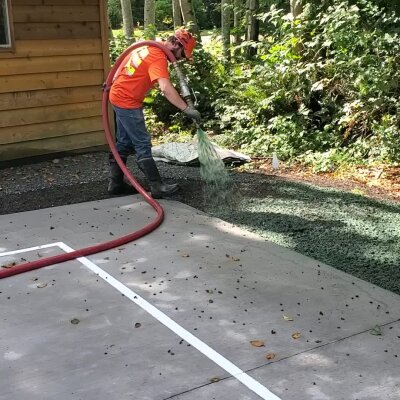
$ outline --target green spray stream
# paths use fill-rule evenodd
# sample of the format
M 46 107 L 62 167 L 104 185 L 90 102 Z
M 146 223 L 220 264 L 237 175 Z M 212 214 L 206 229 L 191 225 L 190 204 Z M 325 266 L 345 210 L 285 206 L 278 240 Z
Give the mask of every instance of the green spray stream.
M 232 204 L 233 197 L 232 188 L 232 180 L 227 171 L 223 162 L 218 155 L 207 135 L 200 127 L 197 127 L 198 150 L 198 154 L 200 165 L 200 175 L 205 184 L 205 198 L 209 206 L 226 206 Z
M 197 131 L 198 147 L 198 156 L 200 164 L 200 175 L 205 184 L 205 191 L 204 195 L 208 205 L 215 206 L 224 206 L 231 205 L 234 197 L 232 191 L 232 181 L 227 171 L 223 162 L 218 155 L 215 149 L 205 133 L 200 127 L 196 121 L 192 121 L 196 124 Z M 181 95 L 188 105 L 194 108 L 194 104 L 192 98 L 192 93 L 189 87 L 185 76 L 180 69 L 176 61 L 173 65 L 180 83 Z

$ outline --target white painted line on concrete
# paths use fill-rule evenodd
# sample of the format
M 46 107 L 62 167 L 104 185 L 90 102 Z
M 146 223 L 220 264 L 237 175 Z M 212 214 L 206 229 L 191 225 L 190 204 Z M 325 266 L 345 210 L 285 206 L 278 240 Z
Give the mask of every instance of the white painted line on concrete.
M 61 242 L 56 242 L 58 243 L 53 243 L 37 246 L 29 248 L 22 249 L 11 251 L 0 253 L 0 257 L 5 256 L 17 254 L 26 252 L 38 250 L 46 248 L 54 247 L 58 247 L 61 248 Z
M 76 259 L 103 279 L 125 296 L 155 318 L 165 326 L 194 347 L 211 360 L 255 393 L 265 400 L 282 400 L 271 392 L 264 386 L 199 339 L 174 321 L 169 317 L 126 286 L 85 257 L 81 257 Z M 39 246 L 0 253 L 0 257 L 10 255 L 52 247 L 56 246 L 68 253 L 75 251 L 63 242 L 58 242 Z

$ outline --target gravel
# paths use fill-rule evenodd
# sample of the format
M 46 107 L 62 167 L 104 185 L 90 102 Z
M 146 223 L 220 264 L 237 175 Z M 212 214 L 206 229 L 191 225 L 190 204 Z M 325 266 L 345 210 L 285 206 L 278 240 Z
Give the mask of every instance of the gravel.
M 207 203 L 206 193 L 197 167 L 185 167 L 159 163 L 160 170 L 165 179 L 178 182 L 182 188 L 182 193 L 173 198 L 225 220 L 257 233 L 266 239 L 294 250 L 396 293 L 400 295 L 400 205 L 394 202 L 373 200 L 359 195 L 329 188 L 324 188 L 267 175 L 231 172 L 237 201 L 230 207 L 210 207 Z M 104 152 L 94 152 L 11 166 L 3 165 L 0 170 L 0 214 L 5 214 L 108 198 L 106 189 L 108 178 L 108 154 Z M 141 184 L 145 184 L 143 176 L 131 159 L 128 165 Z

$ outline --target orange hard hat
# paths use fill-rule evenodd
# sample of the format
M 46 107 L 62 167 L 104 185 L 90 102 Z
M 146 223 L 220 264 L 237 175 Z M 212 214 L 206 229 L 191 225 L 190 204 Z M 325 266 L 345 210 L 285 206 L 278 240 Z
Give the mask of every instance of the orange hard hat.
M 195 39 L 189 31 L 184 28 L 180 28 L 175 31 L 175 36 L 180 44 L 183 46 L 184 50 L 185 56 L 187 59 L 191 59 L 193 50 L 196 44 L 196 40 Z

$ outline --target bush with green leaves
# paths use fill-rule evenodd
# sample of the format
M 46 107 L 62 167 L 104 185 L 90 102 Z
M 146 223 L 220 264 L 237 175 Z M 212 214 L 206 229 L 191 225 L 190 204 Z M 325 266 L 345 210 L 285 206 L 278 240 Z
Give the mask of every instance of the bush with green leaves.
M 219 94 L 219 90 L 223 86 L 225 77 L 225 71 L 222 64 L 211 54 L 203 49 L 202 47 L 198 47 L 194 52 L 194 63 L 179 62 L 180 67 L 187 78 L 188 84 L 193 92 L 192 98 L 196 100 L 198 109 L 201 113 L 205 123 L 209 120 L 215 120 L 214 108 L 212 105 L 216 100 Z M 146 100 L 159 120 L 167 125 L 180 123 L 187 127 L 192 123 L 186 119 L 174 106 L 170 104 L 158 90 L 154 90 Z M 171 80 L 179 92 L 179 82 L 173 69 L 171 67 Z
M 114 63 L 117 59 L 131 44 L 131 42 L 126 38 L 122 32 L 121 32 L 116 35 L 114 35 L 114 37 L 109 43 L 109 50 L 111 62 L 111 64 L 115 64 Z
M 107 9 L 109 21 L 112 29 L 117 29 L 121 27 L 122 23 L 122 18 L 121 5 L 120 0 L 107 0 Z
M 330 7 L 324 2 L 318 5 L 308 4 L 298 20 L 292 22 L 286 13 L 273 7 L 260 18 L 270 32 L 258 45 L 258 55 L 255 61 L 239 64 L 231 69 L 228 81 L 221 87 L 214 103 L 221 131 L 225 132 L 225 144 L 238 146 L 253 154 L 264 156 L 269 155 L 274 151 L 282 158 L 322 159 L 323 170 L 333 167 L 342 160 L 364 160 L 395 163 L 400 161 L 399 135 L 400 119 L 400 37 L 398 29 L 400 20 L 395 14 L 386 12 L 369 0 L 344 1 L 330 1 Z

